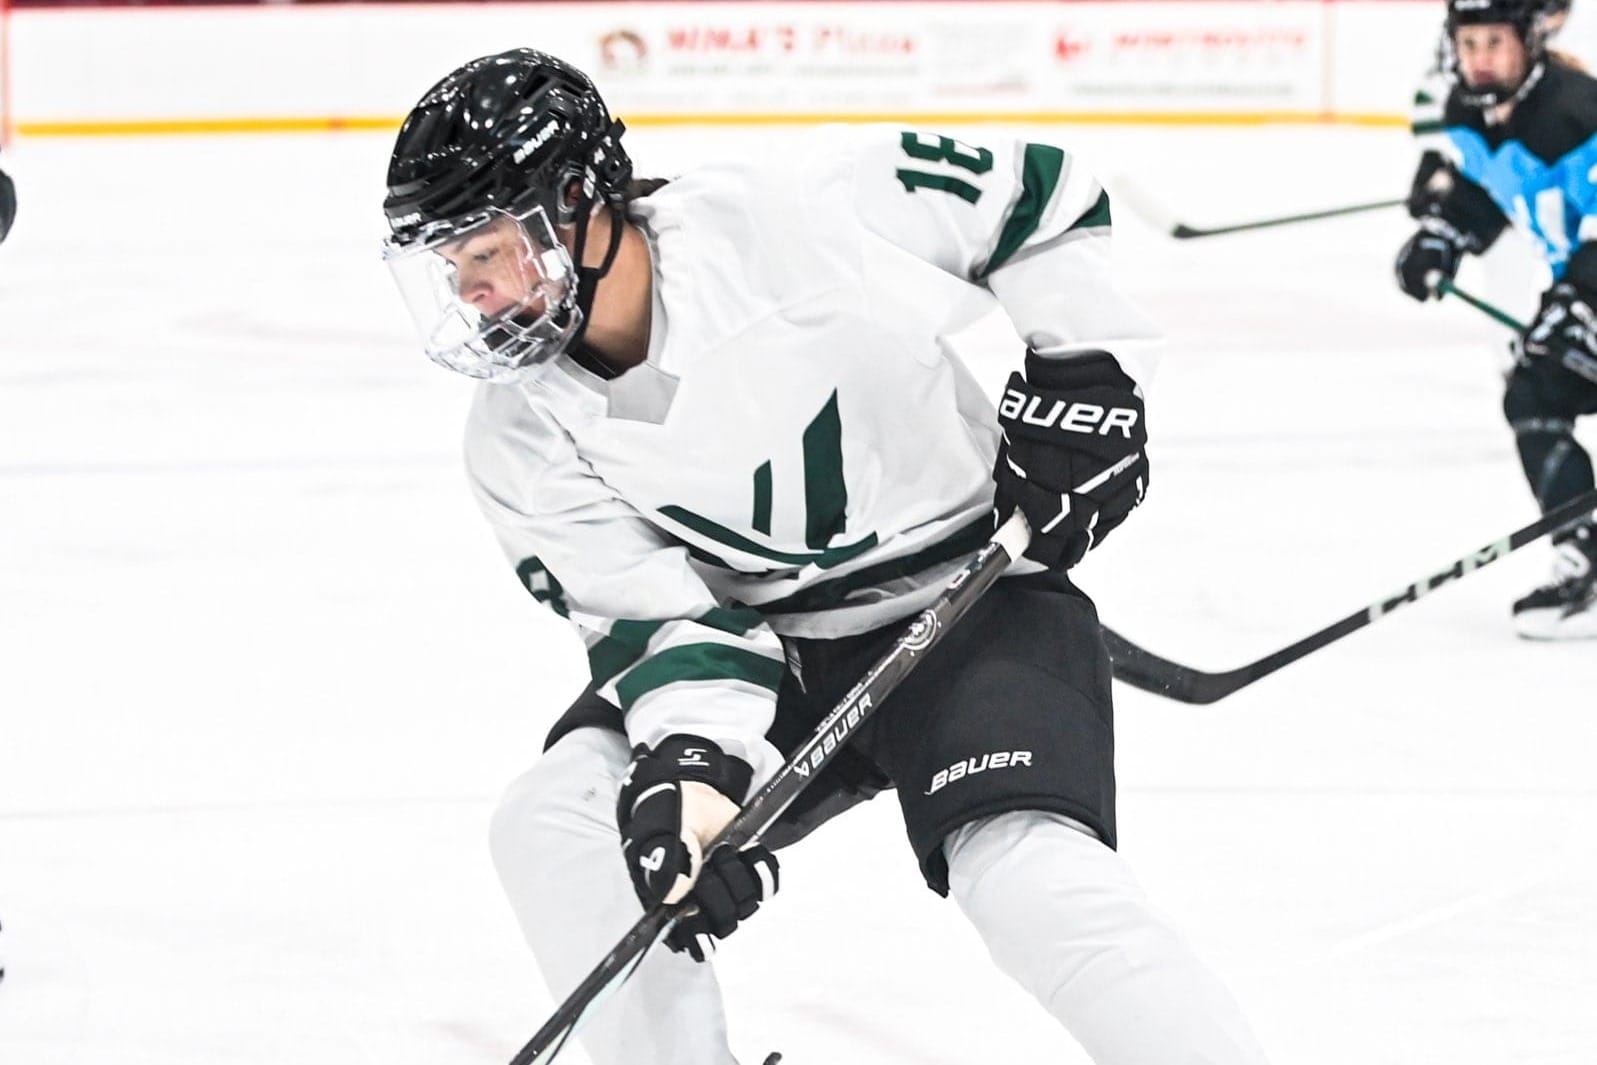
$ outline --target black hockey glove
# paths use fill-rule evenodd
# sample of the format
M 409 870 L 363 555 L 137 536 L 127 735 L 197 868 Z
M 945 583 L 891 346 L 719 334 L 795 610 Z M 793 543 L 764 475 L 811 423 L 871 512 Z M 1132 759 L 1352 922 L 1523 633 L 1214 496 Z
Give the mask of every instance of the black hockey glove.
M 1457 185 L 1457 169 L 1439 152 L 1429 149 L 1423 153 L 1406 202 L 1408 213 L 1417 221 L 1438 214 L 1443 202 Z
M 1063 358 L 1047 358 L 1028 351 L 1024 374 L 1011 373 L 998 412 L 1003 436 L 994 472 L 996 509 L 1000 522 L 1019 507 L 1033 530 L 1026 556 L 1060 571 L 1075 565 L 1143 500 L 1149 481 L 1144 405 L 1132 381 L 1107 352 L 1094 352 Z
M 1440 297 L 1437 287 L 1438 281 L 1454 279 L 1465 252 L 1476 250 L 1474 240 L 1440 217 L 1428 217 L 1421 220 L 1419 229 L 1402 247 L 1396 259 L 1395 270 L 1400 288 L 1413 299 L 1423 301 Z
M 739 811 L 733 796 L 744 796 L 753 774 L 748 764 L 723 752 L 713 741 L 681 733 L 666 738 L 652 750 L 642 745 L 636 747 L 619 795 L 617 815 L 626 865 L 638 897 L 646 908 L 686 900 L 696 908 L 679 919 L 666 940 L 672 950 L 688 952 L 695 960 L 704 961 L 714 949 L 713 938 L 724 938 L 778 889 L 778 863 L 768 849 L 758 845 L 739 851 L 719 847 L 705 858 L 703 850 Z
M 1589 380 L 1597 381 L 1597 314 L 1592 303 L 1578 286 L 1566 281 L 1556 284 L 1543 295 L 1539 311 L 1522 338 L 1522 348 L 1526 355 L 1535 358 L 1551 358 L 1572 372 Z

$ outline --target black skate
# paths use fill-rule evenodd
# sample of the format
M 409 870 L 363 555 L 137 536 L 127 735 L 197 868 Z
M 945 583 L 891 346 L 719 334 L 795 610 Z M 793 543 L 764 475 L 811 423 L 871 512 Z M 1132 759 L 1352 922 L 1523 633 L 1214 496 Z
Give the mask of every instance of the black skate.
M 1597 536 L 1588 524 L 1554 546 L 1557 553 L 1552 580 L 1513 604 L 1514 626 L 1521 637 L 1532 639 L 1554 640 L 1597 637 Z

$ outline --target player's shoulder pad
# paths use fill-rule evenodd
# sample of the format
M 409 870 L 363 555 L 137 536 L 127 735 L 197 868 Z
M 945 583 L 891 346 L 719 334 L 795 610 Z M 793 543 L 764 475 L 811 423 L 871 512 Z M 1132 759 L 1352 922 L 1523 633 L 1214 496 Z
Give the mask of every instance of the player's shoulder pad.
M 1537 157 L 1548 163 L 1555 162 L 1591 141 L 1597 133 L 1597 79 L 1580 71 L 1558 63 L 1548 63 L 1542 81 L 1519 106 L 1509 126 L 1516 127 L 1515 136 Z

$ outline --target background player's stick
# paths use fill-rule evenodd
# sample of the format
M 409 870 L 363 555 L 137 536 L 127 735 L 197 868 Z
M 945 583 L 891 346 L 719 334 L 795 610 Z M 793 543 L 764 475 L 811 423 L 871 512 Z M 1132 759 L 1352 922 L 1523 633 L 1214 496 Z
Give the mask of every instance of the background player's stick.
M 1180 702 L 1198 704 L 1210 704 L 1382 618 L 1406 604 L 1414 602 L 1443 584 L 1463 577 L 1597 509 L 1597 491 L 1589 492 L 1547 513 L 1542 518 L 1451 563 L 1447 567 L 1365 607 L 1284 648 L 1244 666 L 1224 672 L 1209 672 L 1182 665 L 1146 650 L 1105 626 L 1103 633 L 1110 653 L 1115 678 L 1136 687 Z
M 1018 510 L 951 580 L 938 600 L 914 619 L 892 647 L 819 724 L 812 736 L 752 798 L 706 851 L 723 846 L 741 848 L 754 842 L 848 742 L 850 737 L 1005 570 L 1026 549 L 1031 533 Z M 619 943 L 578 986 L 514 1058 L 511 1065 L 551 1062 L 593 1010 L 633 974 L 648 950 L 667 934 L 686 904 L 661 905 L 647 911 Z
M 1217 227 L 1195 227 L 1179 221 L 1134 183 L 1124 178 L 1115 182 L 1115 192 L 1135 211 L 1168 235 L 1176 239 L 1194 239 L 1320 220 L 1400 206 L 1408 202 L 1404 198 L 1376 201 L 1250 221 Z
M 1453 296 L 1471 305 L 1496 321 L 1523 335 L 1529 327 L 1497 307 L 1459 288 L 1450 280 L 1439 278 L 1434 286 L 1441 293 Z M 1583 351 L 1575 348 L 1566 348 L 1559 358 L 1559 362 L 1567 371 L 1597 384 L 1597 359 Z
M 1499 308 L 1461 289 L 1450 280 L 1444 277 L 1439 277 L 1433 287 L 1438 291 L 1446 295 L 1450 295 L 1474 307 L 1501 324 L 1521 334 L 1527 329 L 1526 325 Z

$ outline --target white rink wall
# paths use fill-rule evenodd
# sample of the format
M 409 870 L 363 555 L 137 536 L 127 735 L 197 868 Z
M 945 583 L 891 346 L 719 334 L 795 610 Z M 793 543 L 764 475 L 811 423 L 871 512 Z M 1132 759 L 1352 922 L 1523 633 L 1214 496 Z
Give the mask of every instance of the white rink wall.
M 868 3 L 622 3 L 269 5 L 12 10 L 9 25 L 7 121 L 18 135 L 377 128 L 393 125 L 429 83 L 470 57 L 525 44 L 559 54 L 594 74 L 616 112 L 639 124 L 654 122 L 776 122 L 878 118 L 984 121 L 1207 122 L 1321 121 L 1399 124 L 1434 42 L 1442 8 L 1438 0 L 1187 0 L 1050 3 L 881 0 Z

